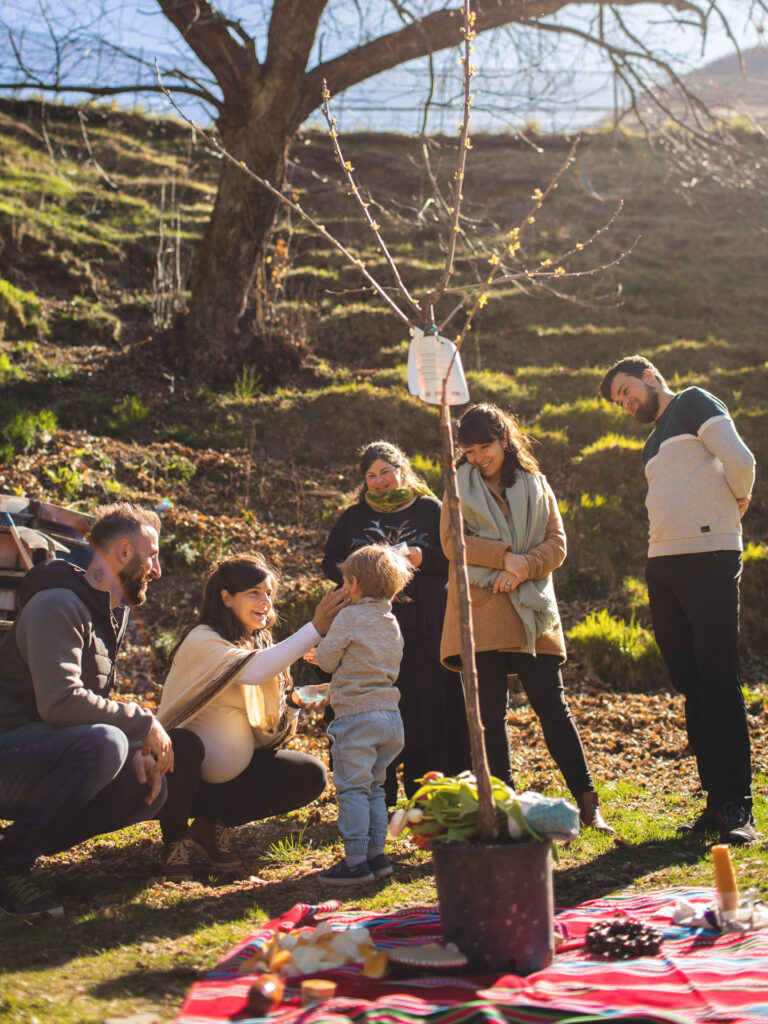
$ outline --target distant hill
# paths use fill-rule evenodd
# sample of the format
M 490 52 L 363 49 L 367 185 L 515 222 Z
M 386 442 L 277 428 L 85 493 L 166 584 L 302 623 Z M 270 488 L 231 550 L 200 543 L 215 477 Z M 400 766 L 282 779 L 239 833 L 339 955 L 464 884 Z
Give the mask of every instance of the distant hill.
M 703 68 L 685 75 L 681 79 L 686 88 L 703 102 L 714 115 L 725 119 L 746 118 L 760 126 L 768 125 L 768 50 L 762 47 L 755 47 L 742 52 L 741 58 L 735 53 L 711 63 Z M 685 120 L 689 112 L 677 91 L 667 87 L 661 87 L 656 94 L 674 115 Z M 646 96 L 639 105 L 644 115 L 651 114 L 654 121 L 661 116 L 657 105 Z

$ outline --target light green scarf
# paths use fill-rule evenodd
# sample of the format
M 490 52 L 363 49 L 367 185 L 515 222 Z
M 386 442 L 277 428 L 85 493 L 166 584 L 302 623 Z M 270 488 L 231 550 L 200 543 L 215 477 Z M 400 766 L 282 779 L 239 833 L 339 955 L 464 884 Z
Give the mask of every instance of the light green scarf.
M 504 493 L 510 512 L 506 517 L 483 481 L 479 470 L 464 462 L 457 471 L 462 511 L 468 530 L 477 537 L 504 541 L 516 554 L 524 554 L 544 540 L 549 515 L 545 476 L 518 470 L 515 483 Z M 507 594 L 521 620 L 525 631 L 524 652 L 535 655 L 536 638 L 556 626 L 559 616 L 551 574 L 541 580 L 526 580 Z M 478 586 L 491 588 L 500 570 L 476 565 L 468 565 L 469 581 Z
M 381 494 L 366 491 L 364 497 L 365 502 L 375 511 L 382 513 L 395 511 L 422 495 L 434 496 L 428 486 L 419 481 L 414 485 L 406 485 Z

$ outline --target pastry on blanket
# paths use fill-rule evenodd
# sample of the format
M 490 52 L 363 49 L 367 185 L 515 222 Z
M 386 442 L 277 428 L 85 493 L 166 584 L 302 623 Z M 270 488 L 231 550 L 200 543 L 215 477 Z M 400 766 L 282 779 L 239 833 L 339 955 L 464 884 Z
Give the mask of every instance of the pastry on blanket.
M 330 980 L 320 979 L 309 979 L 301 982 L 301 998 L 302 1006 L 311 1006 L 334 997 L 336 993 L 337 987 L 336 983 Z
M 452 970 L 464 967 L 467 963 L 467 958 L 452 942 L 442 946 L 437 943 L 428 943 L 423 945 L 413 946 L 406 946 L 388 950 L 388 957 L 391 962 L 412 968 Z

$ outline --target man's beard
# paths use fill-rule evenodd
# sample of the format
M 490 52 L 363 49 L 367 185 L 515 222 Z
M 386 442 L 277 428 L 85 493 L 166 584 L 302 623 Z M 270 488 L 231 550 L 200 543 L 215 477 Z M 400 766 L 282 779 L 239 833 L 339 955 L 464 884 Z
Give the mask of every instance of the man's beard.
M 138 556 L 134 555 L 129 563 L 119 572 L 119 578 L 125 598 L 131 606 L 138 606 L 144 603 L 146 599 L 146 589 L 152 575 L 143 568 L 142 563 Z
M 654 423 L 658 415 L 659 407 L 659 397 L 658 393 L 646 384 L 646 397 L 643 402 L 639 403 L 633 415 L 640 423 L 647 424 Z

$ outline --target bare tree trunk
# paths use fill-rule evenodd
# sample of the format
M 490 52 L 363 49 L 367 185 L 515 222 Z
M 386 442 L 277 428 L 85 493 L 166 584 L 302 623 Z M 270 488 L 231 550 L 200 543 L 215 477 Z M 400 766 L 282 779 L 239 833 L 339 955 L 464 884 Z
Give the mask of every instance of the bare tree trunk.
M 221 383 L 231 380 L 243 365 L 253 365 L 265 382 L 275 382 L 295 367 L 289 344 L 267 343 L 254 324 L 255 317 L 249 312 L 249 302 L 257 273 L 264 260 L 277 213 L 278 200 L 230 162 L 223 161 L 215 205 L 195 259 L 190 282 L 191 296 L 188 310 L 177 325 L 176 343 L 179 360 L 190 377 Z M 260 112 L 252 109 L 247 119 L 223 116 L 219 123 L 222 144 L 230 153 L 279 188 L 283 180 L 286 150 L 295 127 L 276 111 L 266 112 L 262 101 Z
M 223 160 L 214 207 L 191 272 L 189 307 L 176 326 L 175 353 L 188 376 L 221 384 L 231 380 L 243 366 L 253 366 L 265 383 L 279 382 L 298 367 L 298 354 L 290 339 L 260 333 L 253 297 L 254 283 L 263 282 L 261 273 L 280 201 L 235 165 Z M 278 74 L 266 80 L 256 68 L 244 83 L 239 99 L 225 105 L 217 124 L 223 150 L 279 189 L 283 185 L 288 147 L 298 127 L 297 98 Z
M 459 498 L 449 405 L 441 403 L 441 436 L 453 546 L 453 565 L 456 576 L 460 612 L 462 648 L 461 655 L 473 769 L 477 781 L 479 806 L 478 817 L 478 830 L 481 841 L 492 842 L 499 837 L 484 738 L 484 729 L 480 715 L 472 617 L 462 515 Z

